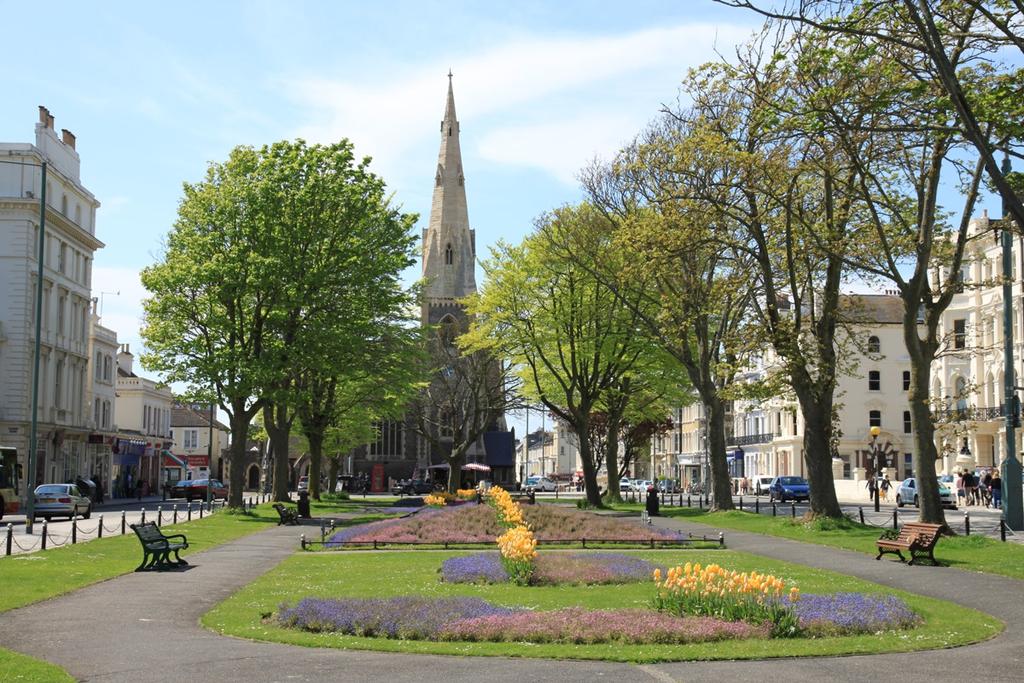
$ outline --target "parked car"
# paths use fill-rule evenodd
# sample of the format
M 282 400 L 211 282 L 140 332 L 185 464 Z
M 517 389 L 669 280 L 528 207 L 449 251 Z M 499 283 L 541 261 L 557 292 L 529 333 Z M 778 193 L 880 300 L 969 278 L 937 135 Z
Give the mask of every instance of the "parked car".
M 399 481 L 396 485 L 392 487 L 392 492 L 396 494 L 413 495 L 418 495 L 431 493 L 442 488 L 441 484 L 436 484 L 430 480 L 418 479 L 408 480 Z
M 804 478 L 797 476 L 781 476 L 775 478 L 772 482 L 769 488 L 769 495 L 772 502 L 776 500 L 783 502 L 790 500 L 809 500 L 809 486 L 807 482 Z
M 194 500 L 207 500 L 207 490 L 209 485 L 211 499 L 221 498 L 226 500 L 228 496 L 228 490 L 226 486 L 219 481 L 214 479 L 198 479 L 196 480 L 184 480 L 177 482 L 171 491 L 171 497 L 178 498 L 185 498 L 188 503 Z
M 87 520 L 91 515 L 92 502 L 87 496 L 83 495 L 75 484 L 45 484 L 37 487 L 34 492 L 34 502 L 36 514 L 46 520 L 56 517 L 66 517 L 70 519 L 76 514 Z
M 896 497 L 896 503 L 897 507 L 902 507 L 907 504 L 912 504 L 916 507 L 919 507 L 919 501 L 918 488 L 916 478 L 910 477 L 901 482 L 897 490 Z M 944 482 L 939 481 L 939 495 L 941 506 L 956 509 L 956 500 L 951 490 Z
M 546 477 L 536 476 L 530 476 L 526 482 L 526 489 L 529 490 L 545 492 L 554 492 L 557 488 L 557 484 L 552 480 Z
M 755 495 L 769 495 L 769 490 L 774 477 L 768 476 L 759 476 L 754 478 L 753 486 Z
M 671 479 L 662 479 L 658 481 L 657 488 L 659 492 L 672 494 L 680 492 L 680 487 L 676 481 Z
M 627 477 L 622 477 L 619 482 L 619 489 L 620 493 L 628 492 L 632 491 L 632 484 L 631 480 Z

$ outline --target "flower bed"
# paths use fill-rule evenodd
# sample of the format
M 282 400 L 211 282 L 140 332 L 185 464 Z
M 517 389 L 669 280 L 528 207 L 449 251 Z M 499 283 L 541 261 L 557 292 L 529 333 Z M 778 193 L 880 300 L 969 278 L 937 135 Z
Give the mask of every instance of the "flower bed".
M 341 530 L 329 539 L 326 547 L 338 547 L 342 542 L 443 543 L 491 543 L 506 530 L 490 506 L 471 504 L 457 506 L 449 505 L 442 509 L 427 509 L 405 518 L 378 521 Z M 634 522 L 552 505 L 522 506 L 524 520 L 539 541 L 595 539 L 646 542 L 653 538 L 659 540 L 683 540 L 685 536 L 675 531 L 641 526 Z
M 821 636 L 842 635 L 914 628 L 921 623 L 920 617 L 902 600 L 893 596 L 873 596 L 860 593 L 836 593 L 820 595 L 803 594 L 794 605 L 800 626 L 808 635 Z
M 657 567 L 654 563 L 621 553 L 580 553 L 546 552 L 538 555 L 530 584 L 535 585 L 587 585 L 633 583 L 647 580 Z M 495 553 L 479 553 L 471 555 L 453 557 L 444 561 L 441 567 L 441 580 L 450 583 L 503 583 L 509 581 L 509 576 L 502 563 L 499 555 Z
M 640 609 L 588 610 L 581 608 L 539 611 L 501 607 L 476 598 L 446 598 L 400 597 L 387 599 L 324 599 L 306 598 L 293 607 L 282 607 L 278 614 L 278 621 L 282 626 L 314 632 L 329 632 L 362 636 L 420 640 L 459 641 L 520 641 L 540 643 L 599 643 L 614 642 L 634 644 L 663 643 L 680 644 L 766 636 L 768 629 L 739 622 L 733 623 L 707 617 L 677 617 Z

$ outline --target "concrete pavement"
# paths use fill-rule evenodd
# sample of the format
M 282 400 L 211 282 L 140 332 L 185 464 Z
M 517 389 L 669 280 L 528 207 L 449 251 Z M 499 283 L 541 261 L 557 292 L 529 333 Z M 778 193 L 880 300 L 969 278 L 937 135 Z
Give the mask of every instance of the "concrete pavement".
M 276 527 L 187 558 L 194 564 L 187 572 L 130 574 L 2 615 L 0 645 L 61 665 L 82 681 L 180 681 L 183 677 L 245 682 L 348 680 L 425 681 L 520 681 L 527 680 L 592 681 L 602 679 L 682 681 L 782 678 L 795 681 L 836 681 L 873 680 L 883 677 L 903 681 L 929 681 L 952 676 L 999 682 L 1019 680 L 1024 660 L 1024 582 L 948 568 L 913 567 L 830 548 L 726 530 L 727 543 L 731 548 L 835 571 L 981 609 L 1011 624 L 1006 632 L 984 643 L 952 650 L 904 654 L 753 661 L 691 662 L 639 666 L 607 663 L 498 658 L 483 659 L 315 649 L 226 638 L 198 626 L 199 616 L 294 552 L 301 528 Z M 715 533 L 713 527 L 662 518 L 656 524 L 701 533 Z

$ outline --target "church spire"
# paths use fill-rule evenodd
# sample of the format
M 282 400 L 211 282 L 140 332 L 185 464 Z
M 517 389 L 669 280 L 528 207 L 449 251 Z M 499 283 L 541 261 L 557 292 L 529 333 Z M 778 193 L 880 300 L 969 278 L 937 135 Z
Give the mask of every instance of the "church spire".
M 475 236 L 469 225 L 460 143 L 460 130 L 456 112 L 452 81 L 453 75 L 449 69 L 449 80 L 445 110 L 440 128 L 441 138 L 429 224 L 423 235 L 423 272 L 425 283 L 424 321 L 435 322 L 440 318 L 427 310 L 432 305 L 446 306 L 476 291 L 475 278 Z

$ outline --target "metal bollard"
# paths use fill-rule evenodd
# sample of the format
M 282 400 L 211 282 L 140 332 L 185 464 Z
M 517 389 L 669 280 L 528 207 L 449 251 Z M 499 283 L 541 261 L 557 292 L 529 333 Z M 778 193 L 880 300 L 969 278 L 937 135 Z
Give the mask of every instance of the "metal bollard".
M 895 531 L 898 527 L 898 515 L 897 508 L 893 508 L 893 528 Z
M 302 550 L 306 550 L 306 538 L 304 533 L 300 537 L 300 545 Z
M 172 508 L 172 524 L 177 524 L 178 520 L 177 505 L 173 503 Z
M 739 497 L 739 510 L 742 511 L 743 511 L 743 499 L 742 495 L 740 496 Z
M 792 514 L 792 518 L 796 519 L 796 504 L 794 501 L 791 505 Z
M 71 539 L 72 545 L 77 544 L 77 527 L 78 515 L 76 514 L 72 516 L 72 528 Z
M 1006 526 L 1004 520 L 1000 519 L 999 521 L 1000 537 L 1000 541 L 1005 542 L 1006 540 Z
M 121 533 L 123 536 L 126 532 L 126 514 L 124 510 L 122 510 L 121 517 Z
M 719 546 L 723 548 L 725 547 L 724 540 L 724 532 L 719 532 Z
M 859 513 L 860 524 L 864 525 L 865 521 L 863 507 L 859 505 L 858 509 Z
M 47 550 L 47 521 L 44 519 L 41 526 L 41 550 Z
M 773 517 L 777 516 L 777 504 L 774 502 L 772 502 L 772 515 Z
M 687 497 L 687 508 L 692 507 L 691 495 L 688 492 Z
M 964 515 L 965 535 L 970 536 L 970 519 L 969 512 L 965 511 Z
M 140 523 L 145 525 L 146 521 L 146 513 L 145 508 L 141 508 L 141 519 Z
M 204 508 L 204 507 L 202 502 L 200 502 L 199 511 L 199 518 L 203 520 Z
M 162 506 L 158 505 L 157 512 L 157 527 L 162 526 Z
M 12 554 L 13 532 L 13 524 L 9 523 L 7 526 L 6 541 L 6 555 L 9 556 Z
M 704 501 L 702 496 L 699 496 L 698 501 L 699 499 L 699 509 L 703 511 L 704 505 Z
M 759 498 L 755 497 L 755 512 L 756 514 L 760 514 Z
M 187 501 L 187 521 L 191 521 L 192 517 L 192 505 L 190 500 L 188 503 Z
M 325 540 L 325 522 L 321 517 L 320 524 L 321 542 L 322 544 Z
M 99 514 L 98 521 L 98 531 L 97 538 L 102 538 L 104 529 L 103 528 L 103 516 Z

